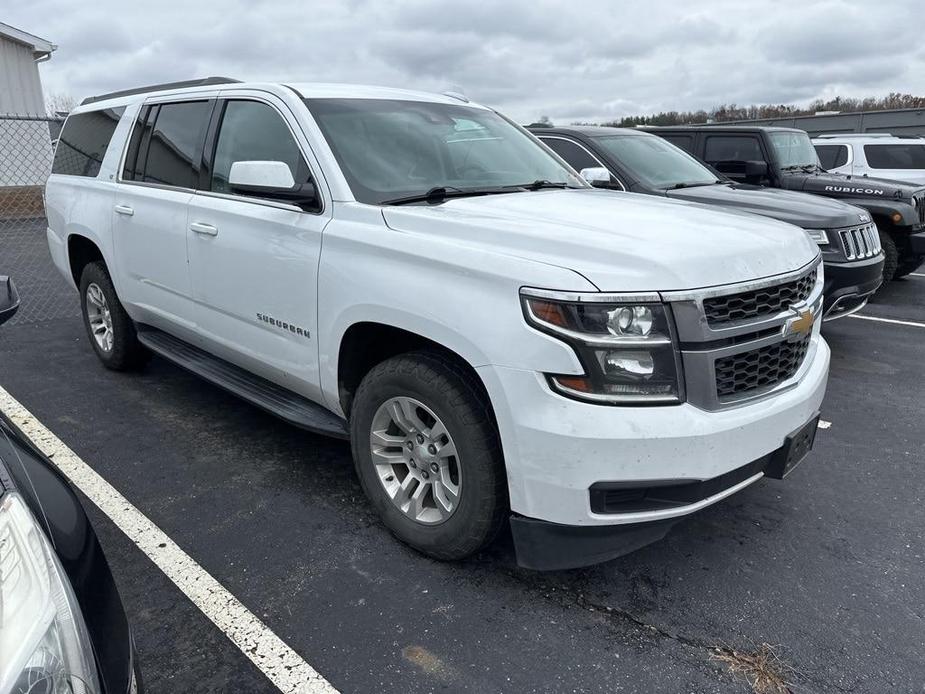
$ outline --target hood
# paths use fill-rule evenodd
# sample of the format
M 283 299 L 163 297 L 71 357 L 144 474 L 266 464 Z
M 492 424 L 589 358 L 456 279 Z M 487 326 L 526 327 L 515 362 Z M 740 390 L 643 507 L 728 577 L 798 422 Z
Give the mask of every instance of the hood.
M 861 198 L 874 198 L 888 200 L 909 200 L 914 194 L 925 193 L 922 186 L 910 182 L 887 179 L 840 174 L 828 172 L 806 173 L 788 173 L 783 176 L 784 186 L 789 189 L 847 199 L 854 197 Z
M 865 210 L 835 199 L 786 190 L 743 185 L 726 185 L 721 184 L 666 191 L 671 198 L 720 206 L 760 215 L 810 229 L 829 229 L 855 225 L 871 218 Z
M 382 208 L 386 225 L 397 231 L 427 235 L 451 242 L 567 268 L 582 274 L 602 291 L 664 291 L 697 288 L 746 281 L 792 271 L 809 263 L 819 254 L 816 246 L 803 231 L 791 225 L 751 215 L 651 196 L 591 189 L 525 192 L 448 200 L 436 205 L 399 206 Z

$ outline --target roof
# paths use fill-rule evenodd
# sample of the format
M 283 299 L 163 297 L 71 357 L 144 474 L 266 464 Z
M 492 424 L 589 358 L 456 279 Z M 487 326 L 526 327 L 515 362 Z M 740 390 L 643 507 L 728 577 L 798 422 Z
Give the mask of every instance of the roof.
M 469 101 L 464 101 L 460 95 L 441 94 L 380 86 L 336 83 L 290 83 L 286 85 L 297 91 L 303 98 L 348 98 L 400 100 L 444 103 L 457 105 L 464 104 L 479 108 L 483 107 Z
M 95 105 L 96 109 L 117 106 L 142 100 L 152 95 L 174 95 L 193 94 L 207 89 L 216 90 L 281 88 L 294 91 L 304 98 L 338 98 L 402 100 L 470 106 L 476 108 L 486 108 L 467 100 L 461 95 L 452 93 L 440 94 L 377 86 L 333 83 L 284 83 L 242 82 L 228 77 L 209 77 L 203 78 L 127 89 L 85 98 L 79 107 Z
M 673 130 L 686 131 L 701 131 L 724 130 L 744 132 L 765 131 L 773 132 L 777 131 L 784 132 L 794 132 L 805 133 L 802 129 L 776 126 L 766 126 L 724 125 L 720 123 L 707 124 L 670 126 L 647 126 L 642 130 L 649 131 L 668 131 Z
M 7 24 L 0 22 L 0 37 L 5 38 L 11 41 L 25 45 L 31 49 L 35 59 L 45 58 L 58 48 L 56 45 L 45 39 L 36 36 Z
M 597 137 L 620 135 L 636 136 L 649 134 L 643 130 L 632 128 L 627 128 L 604 126 L 595 126 L 578 125 L 574 126 L 530 126 L 528 129 L 536 135 L 549 134 L 577 134 L 592 138 Z

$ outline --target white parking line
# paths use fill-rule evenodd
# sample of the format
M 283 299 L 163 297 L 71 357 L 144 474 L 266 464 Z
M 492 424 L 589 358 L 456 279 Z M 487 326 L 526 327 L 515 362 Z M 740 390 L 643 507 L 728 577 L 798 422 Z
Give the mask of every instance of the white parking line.
M 925 278 L 925 274 L 919 273 L 909 273 L 909 276 L 924 278 Z
M 912 321 L 908 321 L 876 317 L 857 314 L 852 314 L 849 318 L 880 322 L 894 324 L 923 328 L 925 328 L 925 323 Z
M 83 461 L 0 385 L 0 409 L 49 457 L 59 470 L 116 524 L 192 602 L 196 605 L 279 690 L 288 694 L 337 694 L 337 690 L 229 592 L 114 488 Z
M 818 429 L 828 429 L 832 426 L 832 422 L 820 419 L 819 418 L 817 425 Z

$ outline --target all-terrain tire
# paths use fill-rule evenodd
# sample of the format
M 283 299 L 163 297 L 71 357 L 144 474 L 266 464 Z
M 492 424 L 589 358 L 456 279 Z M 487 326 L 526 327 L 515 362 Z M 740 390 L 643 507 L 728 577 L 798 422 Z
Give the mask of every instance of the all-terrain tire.
M 121 371 L 139 368 L 148 360 L 150 354 L 138 340 L 135 325 L 122 306 L 104 262 L 96 261 L 86 265 L 81 273 L 79 289 L 82 315 L 89 342 L 105 367 L 112 370 Z M 98 288 L 105 300 L 105 305 L 108 310 L 108 325 L 112 332 L 111 345 L 108 349 L 98 343 L 94 333 L 89 314 L 92 303 L 88 303 L 88 292 L 92 286 Z
M 879 230 L 879 235 L 880 241 L 884 255 L 883 280 L 884 284 L 892 280 L 896 277 L 899 262 L 898 259 L 898 250 L 897 245 L 891 235 L 883 230 Z
M 474 375 L 450 358 L 433 351 L 417 351 L 393 357 L 375 366 L 363 379 L 353 401 L 350 421 L 352 450 L 357 473 L 365 493 L 384 523 L 397 538 L 426 555 L 442 560 L 457 560 L 473 554 L 492 542 L 506 517 L 508 502 L 505 467 L 496 426 L 489 404 Z M 375 466 L 370 443 L 374 416 L 391 398 L 412 398 L 429 408 L 442 422 L 455 443 L 460 474 L 459 497 L 455 511 L 439 524 L 423 524 L 402 511 L 388 495 Z

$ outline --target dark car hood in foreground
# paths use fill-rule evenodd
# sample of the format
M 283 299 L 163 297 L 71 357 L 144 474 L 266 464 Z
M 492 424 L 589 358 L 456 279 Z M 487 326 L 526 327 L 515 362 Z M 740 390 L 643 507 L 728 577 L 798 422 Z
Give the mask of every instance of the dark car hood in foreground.
M 799 193 L 794 191 L 737 184 L 717 184 L 666 191 L 669 197 L 677 199 L 732 208 L 768 217 L 809 229 L 830 229 L 854 225 L 869 220 L 869 215 L 862 209 L 838 200 Z
M 783 186 L 788 189 L 841 198 L 875 198 L 887 200 L 907 200 L 917 193 L 925 192 L 923 186 L 908 182 L 877 178 L 839 174 L 827 172 L 806 173 L 796 172 L 783 175 Z
M 52 543 L 58 558 L 73 587 L 94 646 L 101 683 L 106 694 L 128 692 L 132 676 L 133 660 L 131 635 L 121 599 L 106 559 L 94 530 L 77 496 L 60 471 L 0 412 L 0 494 L 14 490 L 20 494 Z

